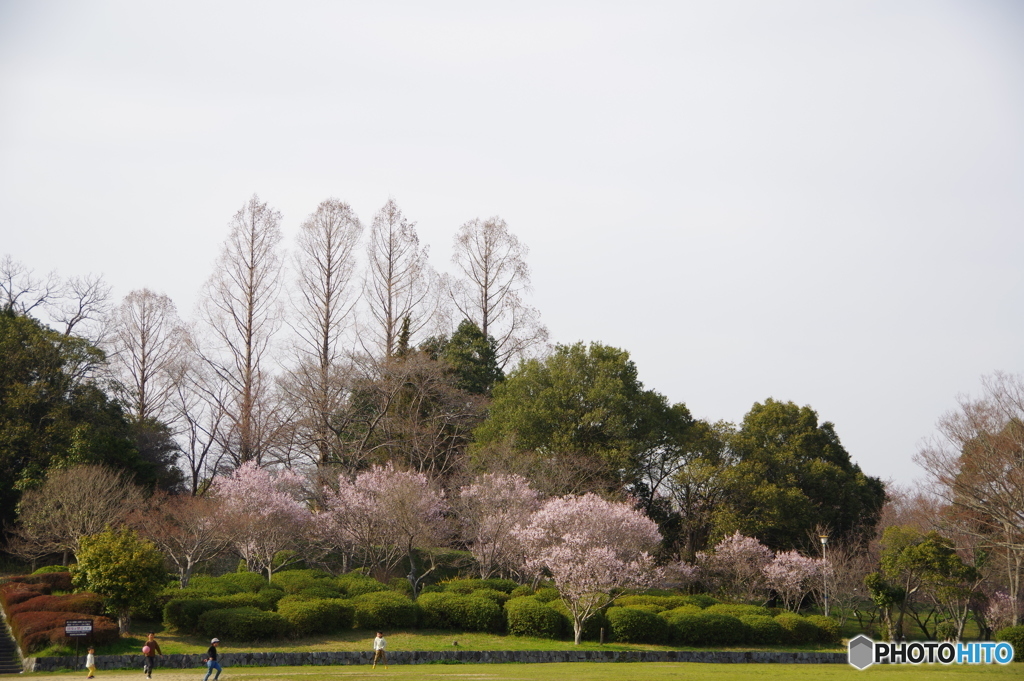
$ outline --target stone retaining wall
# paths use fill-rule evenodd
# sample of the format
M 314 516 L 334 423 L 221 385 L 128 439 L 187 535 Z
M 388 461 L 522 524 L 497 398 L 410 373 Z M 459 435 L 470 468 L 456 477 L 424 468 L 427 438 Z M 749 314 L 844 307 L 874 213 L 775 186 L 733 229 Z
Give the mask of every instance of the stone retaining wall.
M 444 651 L 388 651 L 388 664 L 463 663 L 538 663 L 561 662 L 677 662 L 727 663 L 781 663 L 834 664 L 847 662 L 846 653 L 834 652 L 774 652 L 673 651 L 477 651 L 448 650 Z M 219 658 L 225 668 L 236 666 L 270 667 L 274 666 L 343 665 L 372 664 L 373 651 L 350 651 L 346 652 L 286 652 L 222 653 Z M 77 659 L 73 657 L 25 658 L 25 672 L 41 672 L 84 667 L 84 654 Z M 98 670 L 143 668 L 143 655 L 97 655 L 96 660 Z M 157 660 L 157 668 L 199 668 L 205 666 L 200 654 L 160 656 Z

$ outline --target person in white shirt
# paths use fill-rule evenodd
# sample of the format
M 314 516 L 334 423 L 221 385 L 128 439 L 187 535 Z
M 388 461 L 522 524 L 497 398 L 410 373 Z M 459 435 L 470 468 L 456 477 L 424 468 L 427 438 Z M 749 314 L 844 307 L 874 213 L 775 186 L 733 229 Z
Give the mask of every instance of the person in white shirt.
M 373 643 L 374 657 L 372 668 L 375 668 L 379 658 L 382 661 L 385 669 L 387 669 L 386 648 L 386 640 L 383 636 L 382 632 L 378 631 Z
M 86 666 L 89 672 L 87 678 L 94 678 L 96 669 L 95 663 L 94 648 L 90 647 L 88 650 L 86 658 Z

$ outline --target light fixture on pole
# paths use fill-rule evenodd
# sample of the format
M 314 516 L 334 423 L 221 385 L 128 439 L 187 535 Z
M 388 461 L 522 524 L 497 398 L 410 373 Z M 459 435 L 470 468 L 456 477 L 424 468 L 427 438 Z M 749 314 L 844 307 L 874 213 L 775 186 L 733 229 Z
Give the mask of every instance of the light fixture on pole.
M 825 617 L 829 616 L 828 591 L 827 579 L 826 548 L 829 538 L 829 534 L 822 533 L 818 536 L 822 546 L 822 569 L 823 591 L 823 609 Z

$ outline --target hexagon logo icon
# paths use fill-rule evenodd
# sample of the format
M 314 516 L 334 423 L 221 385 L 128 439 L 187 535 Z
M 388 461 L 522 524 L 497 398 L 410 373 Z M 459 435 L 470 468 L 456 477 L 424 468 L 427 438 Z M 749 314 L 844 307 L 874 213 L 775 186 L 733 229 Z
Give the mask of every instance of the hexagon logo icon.
M 853 666 L 859 670 L 863 670 L 870 666 L 873 662 L 873 654 L 874 644 L 873 640 L 862 634 L 852 639 L 848 643 L 848 662 Z

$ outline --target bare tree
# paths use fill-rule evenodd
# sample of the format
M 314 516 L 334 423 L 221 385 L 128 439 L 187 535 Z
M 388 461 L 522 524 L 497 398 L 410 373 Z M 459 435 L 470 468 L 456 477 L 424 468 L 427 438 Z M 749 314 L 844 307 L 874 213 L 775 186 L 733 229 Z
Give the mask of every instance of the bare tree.
M 181 588 L 186 588 L 197 565 L 216 556 L 226 549 L 230 542 L 230 536 L 223 522 L 221 500 L 215 497 L 198 497 L 187 495 L 171 495 L 158 491 L 148 501 L 145 507 L 132 517 L 132 523 L 142 535 L 159 547 L 177 570 Z
M 187 347 L 186 330 L 170 297 L 146 289 L 129 292 L 115 312 L 113 322 L 111 360 L 117 369 L 128 414 L 137 422 L 166 418 L 175 392 L 173 376 L 176 368 L 180 366 Z
M 507 224 L 498 216 L 485 221 L 474 219 L 464 224 L 454 238 L 452 260 L 462 273 L 462 277 L 450 283 L 449 292 L 459 312 L 466 318 L 477 324 L 485 336 L 495 338 L 499 366 L 504 367 L 510 360 L 520 357 L 531 348 L 548 340 L 548 330 L 539 323 L 539 312 L 524 302 L 523 297 L 530 287 L 529 270 L 525 260 L 528 250 L 508 229 Z
M 298 361 L 285 388 L 298 404 L 299 417 L 297 425 L 299 439 L 312 451 L 319 465 L 331 460 L 332 438 L 327 422 L 342 404 L 345 380 L 340 375 L 344 334 L 355 303 L 349 292 L 356 249 L 362 229 L 358 219 L 348 205 L 336 199 L 329 199 L 322 202 L 300 228 L 296 258 L 297 284 L 295 305 Z
M 141 491 L 125 475 L 100 465 L 88 464 L 53 471 L 39 488 L 24 492 L 19 507 L 19 523 L 14 534 L 19 540 L 45 548 L 47 553 L 63 552 L 65 565 L 69 554 L 77 553 L 80 539 L 84 536 L 99 533 L 109 526 L 119 526 L 141 502 Z
M 53 271 L 44 277 L 37 277 L 33 271 L 21 263 L 16 261 L 9 255 L 5 255 L 0 261 L 0 307 L 9 308 L 20 314 L 29 314 L 38 308 L 46 306 L 59 296 L 64 287 L 60 279 Z
M 254 195 L 235 215 L 230 223 L 231 231 L 223 246 L 216 270 L 208 283 L 201 313 L 212 340 L 212 348 L 202 350 L 202 357 L 226 388 L 226 399 L 222 405 L 227 423 L 222 442 L 236 465 L 251 461 L 261 464 L 270 453 L 275 433 L 280 425 L 270 391 L 272 380 L 267 363 L 267 354 L 281 317 L 278 300 L 281 288 L 282 259 L 279 252 L 281 215 Z M 217 399 L 216 390 L 207 390 L 211 399 Z
M 85 338 L 96 345 L 103 345 L 108 335 L 108 315 L 110 308 L 111 287 L 103 280 L 102 276 L 89 274 L 83 277 L 71 277 L 66 281 L 59 301 L 51 307 L 50 314 L 54 321 L 65 335 L 75 334 Z
M 947 503 L 970 514 L 972 523 L 962 525 L 961 530 L 973 531 L 1006 554 L 1007 576 L 1010 597 L 1016 606 L 1020 592 L 1021 568 L 1024 561 L 1024 377 L 998 373 L 983 379 L 984 395 L 979 399 L 960 396 L 958 410 L 946 414 L 938 422 L 939 437 L 934 438 L 919 451 L 916 460 L 924 468 Z M 1022 614 L 1015 609 L 1014 618 L 1018 622 Z
M 225 424 L 225 406 L 228 402 L 227 385 L 217 380 L 210 368 L 191 353 L 186 353 L 172 369 L 173 396 L 172 400 L 173 416 L 177 437 L 187 471 L 187 482 L 191 495 L 197 495 L 204 491 L 208 482 L 217 474 L 224 452 L 220 445 Z
M 434 274 L 427 260 L 427 249 L 420 247 L 414 223 L 408 222 L 393 199 L 389 199 L 374 217 L 367 253 L 368 267 L 364 282 L 364 293 L 370 318 L 361 335 L 360 342 L 368 353 L 391 358 L 397 350 L 403 324 L 408 319 L 408 335 L 414 335 L 428 324 L 436 306 L 434 298 Z

